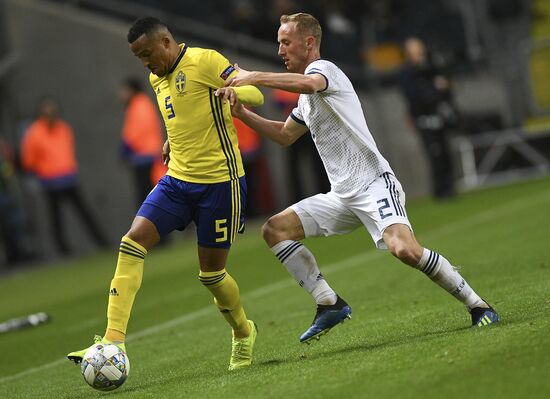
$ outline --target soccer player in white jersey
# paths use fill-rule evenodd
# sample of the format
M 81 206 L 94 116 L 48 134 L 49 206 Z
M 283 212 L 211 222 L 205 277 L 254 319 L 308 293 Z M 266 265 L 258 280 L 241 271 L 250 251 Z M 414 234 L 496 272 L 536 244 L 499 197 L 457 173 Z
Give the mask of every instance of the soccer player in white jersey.
M 304 199 L 269 219 L 263 226 L 262 233 L 267 244 L 297 282 L 312 295 L 317 304 L 317 312 L 311 327 L 300 336 L 301 343 L 318 338 L 351 315 L 351 307 L 333 291 L 320 272 L 313 254 L 299 241 L 307 237 L 349 233 L 363 224 L 379 249 L 387 249 L 402 262 L 423 272 L 433 281 L 463 303 L 471 314 L 472 326 L 484 326 L 498 321 L 499 317 L 495 310 L 476 293 L 445 257 L 420 245 L 415 238 L 405 210 L 405 193 L 386 159 L 381 155 L 367 126 L 360 102 L 348 77 L 332 62 L 320 59 L 321 28 L 317 20 L 309 14 L 300 13 L 292 15 L 282 15 L 278 32 L 279 53 L 290 73 L 253 72 L 238 68 L 239 74 L 225 84 L 229 86 L 254 85 L 301 93 L 298 104 L 286 122 L 268 120 L 246 109 L 235 100 L 230 99 L 233 114 L 262 135 L 284 146 L 290 145 L 301 136 L 309 131 L 322 159 L 331 183 L 331 191 Z

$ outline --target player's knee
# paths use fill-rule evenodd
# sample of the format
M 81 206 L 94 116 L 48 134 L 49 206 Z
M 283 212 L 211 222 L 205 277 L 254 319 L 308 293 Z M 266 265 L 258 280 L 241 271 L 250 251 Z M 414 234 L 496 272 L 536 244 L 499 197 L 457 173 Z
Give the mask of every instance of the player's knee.
M 148 250 L 154 247 L 160 240 L 160 236 L 156 226 L 149 220 L 143 217 L 137 216 L 134 220 L 129 230 L 126 234 L 126 236 L 137 243 L 141 245 Z
M 416 254 L 413 247 L 402 241 L 393 241 L 388 244 L 388 248 L 392 254 L 394 256 L 403 262 L 411 266 L 415 266 L 418 263 Z
M 276 235 L 276 223 L 273 222 L 271 218 L 263 224 L 261 232 L 262 234 L 263 239 L 268 243 L 269 243 L 273 240 Z
M 416 267 L 422 255 L 422 248 L 416 240 L 410 229 L 403 225 L 391 225 L 384 233 L 384 241 L 392 255 L 394 256 L 409 266 Z
M 270 247 L 281 241 L 285 239 L 285 233 L 284 222 L 282 218 L 276 215 L 268 219 L 266 223 L 262 227 L 262 236 L 265 241 Z
M 138 234 L 140 233 L 131 229 L 123 236 L 123 238 L 126 237 L 139 244 L 143 246 L 143 238 L 142 234 Z
M 150 250 L 152 248 L 158 243 L 158 239 L 150 234 L 142 231 L 130 229 L 125 236 L 144 247 L 146 250 Z

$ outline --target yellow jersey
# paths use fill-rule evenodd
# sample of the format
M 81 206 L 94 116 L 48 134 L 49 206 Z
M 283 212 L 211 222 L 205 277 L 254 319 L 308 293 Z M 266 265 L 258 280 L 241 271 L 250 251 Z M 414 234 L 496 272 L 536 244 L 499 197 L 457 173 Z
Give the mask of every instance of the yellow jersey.
M 229 103 L 222 104 L 222 100 L 214 95 L 216 89 L 224 86 L 225 80 L 234 75 L 236 71 L 230 62 L 215 50 L 190 47 L 180 44 L 181 51 L 173 66 L 165 76 L 161 77 L 151 74 L 149 78 L 165 123 L 170 147 L 170 158 L 167 175 L 192 183 L 217 183 L 237 179 L 244 175 L 244 171 L 235 128 L 233 124 Z M 263 95 L 256 89 L 259 94 L 263 103 Z

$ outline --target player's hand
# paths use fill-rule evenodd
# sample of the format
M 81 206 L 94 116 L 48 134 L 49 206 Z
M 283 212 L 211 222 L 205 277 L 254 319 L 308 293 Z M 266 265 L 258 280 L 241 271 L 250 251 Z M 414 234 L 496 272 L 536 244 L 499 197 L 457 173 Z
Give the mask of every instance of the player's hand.
M 236 86 L 241 86 L 253 84 L 253 80 L 254 72 L 248 71 L 241 68 L 237 64 L 233 65 L 238 72 L 234 77 L 225 82 L 225 87 L 231 86 L 235 87 Z
M 231 112 L 232 116 L 236 118 L 241 119 L 242 115 L 244 115 L 245 111 L 245 107 L 238 101 L 235 102 L 235 103 L 231 105 Z
M 229 100 L 229 103 L 232 107 L 238 100 L 238 98 L 236 93 L 234 89 L 229 87 L 223 87 L 225 88 L 220 88 L 215 91 L 215 96 L 220 97 L 223 103 L 224 103 Z
M 162 151 L 162 157 L 164 165 L 168 165 L 170 158 L 170 146 L 168 140 L 166 140 L 163 146 Z

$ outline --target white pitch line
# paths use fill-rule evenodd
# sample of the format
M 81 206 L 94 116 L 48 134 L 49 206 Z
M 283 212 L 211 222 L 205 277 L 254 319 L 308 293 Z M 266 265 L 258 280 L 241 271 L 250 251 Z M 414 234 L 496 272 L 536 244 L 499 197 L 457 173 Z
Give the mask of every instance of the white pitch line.
M 424 240 L 436 238 L 456 232 L 501 217 L 505 214 L 521 209 L 541 204 L 547 205 L 550 195 L 550 190 L 528 199 L 520 199 L 501 206 L 484 211 L 462 220 L 438 228 L 421 235 Z M 128 341 L 152 335 L 169 328 L 192 321 L 210 313 L 214 313 L 214 306 L 208 306 L 178 317 L 129 335 Z M 321 267 L 324 275 L 348 269 L 377 258 L 385 254 L 385 251 L 374 251 L 364 253 Z M 296 282 L 291 279 L 286 279 L 262 287 L 243 295 L 243 298 L 258 298 L 291 286 Z M 36 367 L 29 368 L 13 375 L 0 378 L 0 384 L 19 379 L 52 367 L 69 362 L 65 357 Z

